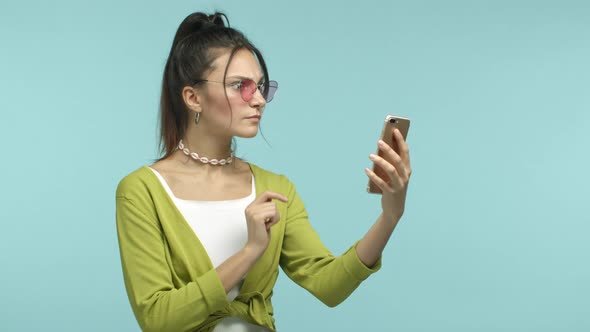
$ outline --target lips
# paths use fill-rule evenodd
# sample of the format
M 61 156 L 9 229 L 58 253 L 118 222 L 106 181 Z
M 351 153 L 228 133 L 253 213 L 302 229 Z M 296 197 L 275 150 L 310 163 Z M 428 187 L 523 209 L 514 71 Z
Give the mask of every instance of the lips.
M 254 118 L 259 119 L 262 117 L 259 115 L 256 115 L 252 116 L 246 118 L 248 119 L 253 119 Z

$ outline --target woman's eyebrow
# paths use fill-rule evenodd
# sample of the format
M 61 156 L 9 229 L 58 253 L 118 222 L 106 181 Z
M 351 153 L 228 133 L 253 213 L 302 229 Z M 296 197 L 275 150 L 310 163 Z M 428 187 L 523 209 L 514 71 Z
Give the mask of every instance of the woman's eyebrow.
M 256 82 L 256 80 L 253 79 L 253 78 L 245 76 L 239 75 L 231 75 L 233 76 L 228 76 L 228 78 L 234 78 L 245 79 L 249 79 Z M 264 77 L 261 77 L 257 82 L 258 83 L 259 83 L 264 80 Z

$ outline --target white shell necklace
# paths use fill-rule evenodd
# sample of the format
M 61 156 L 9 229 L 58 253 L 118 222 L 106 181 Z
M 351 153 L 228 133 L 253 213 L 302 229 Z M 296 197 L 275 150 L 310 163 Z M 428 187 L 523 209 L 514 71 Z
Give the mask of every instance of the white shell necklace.
M 224 165 L 232 163 L 234 155 L 233 150 L 230 150 L 230 157 L 223 159 L 219 160 L 215 159 L 209 159 L 205 157 L 200 157 L 197 153 L 193 152 L 190 152 L 190 150 L 184 146 L 184 145 L 181 139 L 177 147 L 184 153 L 184 154 L 196 160 L 206 164 L 208 163 L 212 165 Z

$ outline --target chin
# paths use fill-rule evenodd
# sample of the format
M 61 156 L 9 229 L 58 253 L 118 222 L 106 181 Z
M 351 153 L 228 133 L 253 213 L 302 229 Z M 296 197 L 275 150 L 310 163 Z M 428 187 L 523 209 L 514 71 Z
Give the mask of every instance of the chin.
M 258 132 L 258 128 L 257 128 L 253 130 L 245 130 L 234 133 L 236 134 L 234 135 L 242 138 L 251 138 L 256 136 Z

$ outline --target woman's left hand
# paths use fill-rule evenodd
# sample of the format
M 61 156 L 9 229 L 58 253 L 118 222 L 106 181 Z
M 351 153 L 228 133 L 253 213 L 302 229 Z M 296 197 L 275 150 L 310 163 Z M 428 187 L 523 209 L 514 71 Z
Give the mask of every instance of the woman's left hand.
M 400 154 L 396 153 L 389 145 L 380 140 L 377 146 L 385 158 L 380 157 L 379 155 L 371 154 L 369 158 L 386 172 L 390 180 L 387 182 L 378 176 L 371 170 L 366 167 L 365 171 L 371 181 L 375 183 L 382 191 L 382 197 L 381 201 L 383 212 L 383 218 L 397 222 L 403 214 L 405 205 L 406 196 L 409 180 L 411 173 L 411 166 L 410 162 L 409 149 L 400 131 L 395 127 L 392 133 L 394 142 L 399 148 Z

